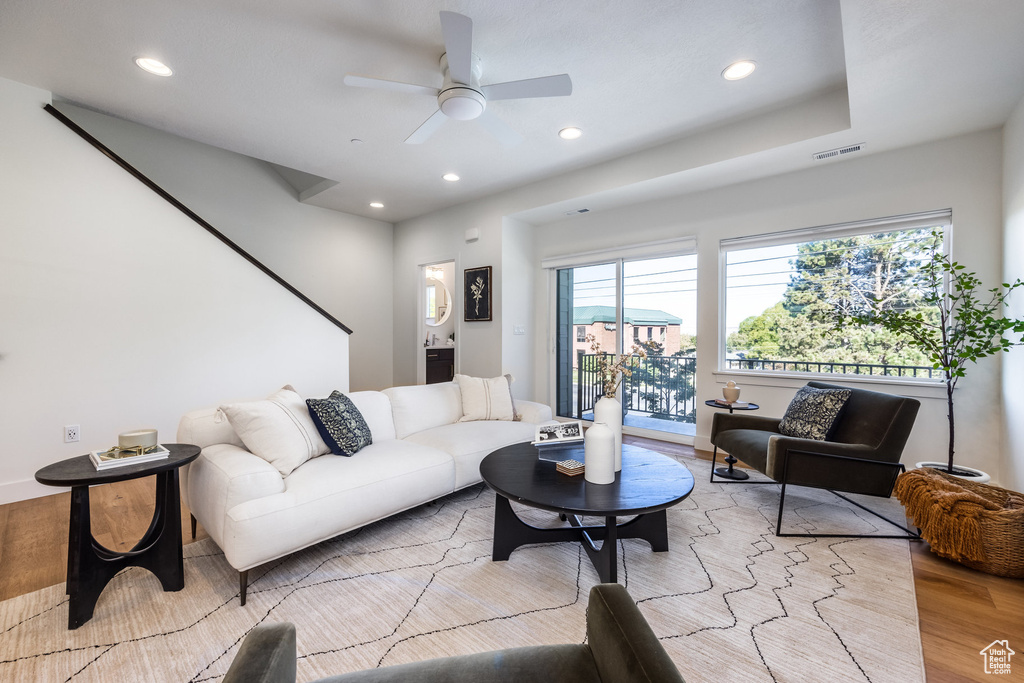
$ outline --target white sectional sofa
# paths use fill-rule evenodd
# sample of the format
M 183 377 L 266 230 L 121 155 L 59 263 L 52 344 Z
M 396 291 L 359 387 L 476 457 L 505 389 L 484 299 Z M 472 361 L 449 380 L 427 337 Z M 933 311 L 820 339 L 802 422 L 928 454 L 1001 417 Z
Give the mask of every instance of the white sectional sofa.
M 176 440 L 201 446 L 201 455 L 182 472 L 182 494 L 193 515 L 223 551 L 229 564 L 240 572 L 241 604 L 245 604 L 248 569 L 482 481 L 478 464 L 489 452 L 504 446 L 533 439 L 537 424 L 551 421 L 551 408 L 536 402 L 515 401 L 521 421 L 458 421 L 463 417 L 462 398 L 457 382 L 348 393 L 370 428 L 373 443 L 349 457 L 328 454 L 309 459 L 285 477 L 268 461 L 249 452 L 223 413 L 216 408 L 190 412 L 181 419 Z

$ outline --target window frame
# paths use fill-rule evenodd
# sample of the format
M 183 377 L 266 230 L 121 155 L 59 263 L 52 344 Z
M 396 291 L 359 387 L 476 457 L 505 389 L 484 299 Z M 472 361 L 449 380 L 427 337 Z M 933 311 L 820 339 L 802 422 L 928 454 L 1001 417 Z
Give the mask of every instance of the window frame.
M 836 224 L 723 239 L 719 241 L 719 287 L 717 360 L 713 374 L 718 382 L 724 383 L 730 377 L 744 378 L 747 383 L 769 386 L 801 386 L 800 382 L 816 379 L 878 385 L 883 384 L 911 387 L 932 387 L 942 384 L 941 378 L 898 377 L 817 372 L 755 370 L 751 369 L 739 370 L 726 368 L 727 324 L 727 256 L 729 252 L 770 246 L 793 245 L 808 242 L 929 227 L 937 227 L 943 231 L 943 253 L 951 256 L 953 225 L 951 208 L 941 210 Z M 778 385 L 772 380 L 782 380 Z

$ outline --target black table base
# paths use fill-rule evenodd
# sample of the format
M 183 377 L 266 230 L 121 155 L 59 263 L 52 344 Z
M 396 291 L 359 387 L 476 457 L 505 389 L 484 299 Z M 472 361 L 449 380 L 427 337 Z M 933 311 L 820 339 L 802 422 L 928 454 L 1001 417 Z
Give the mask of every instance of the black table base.
M 718 467 L 713 470 L 714 474 L 720 477 L 740 481 L 749 479 L 749 475 L 744 471 L 734 469 L 734 465 L 739 461 L 729 453 L 724 459 L 729 467 Z M 712 476 L 712 481 L 714 480 Z
M 508 499 L 496 493 L 493 552 L 492 561 L 507 561 L 514 549 L 527 544 L 563 542 L 581 542 L 602 583 L 617 583 L 617 540 L 638 538 L 647 541 L 655 552 L 668 552 L 667 514 L 665 510 L 640 515 L 621 525 L 617 525 L 617 518 L 613 516 L 605 517 L 605 526 L 584 526 L 579 516 L 572 514 L 561 514 L 560 518 L 569 520 L 571 527 L 553 528 L 539 528 L 522 521 L 515 513 Z M 595 541 L 603 542 L 599 548 Z
M 121 570 L 133 566 L 145 568 L 158 577 L 165 591 L 180 591 L 184 586 L 181 520 L 178 469 L 156 473 L 156 500 L 154 514 L 148 530 L 137 544 L 128 552 L 113 551 L 100 544 L 91 534 L 89 485 L 72 486 L 70 518 L 70 532 L 66 592 L 70 596 L 68 629 L 76 629 L 91 619 L 98 598 L 109 581 Z

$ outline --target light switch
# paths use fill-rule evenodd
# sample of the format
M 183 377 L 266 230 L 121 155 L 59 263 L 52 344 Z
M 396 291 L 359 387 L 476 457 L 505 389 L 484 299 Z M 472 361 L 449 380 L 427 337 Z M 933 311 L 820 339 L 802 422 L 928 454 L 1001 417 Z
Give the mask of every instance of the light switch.
M 526 331 L 524 325 L 513 325 L 513 335 L 525 335 Z

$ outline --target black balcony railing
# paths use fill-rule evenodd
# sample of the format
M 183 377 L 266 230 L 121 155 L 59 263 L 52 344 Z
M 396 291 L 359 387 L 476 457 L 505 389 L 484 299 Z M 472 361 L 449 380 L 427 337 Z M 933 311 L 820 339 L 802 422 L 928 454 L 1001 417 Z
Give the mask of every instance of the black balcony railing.
M 935 378 L 938 371 L 929 366 L 919 366 L 853 363 L 802 361 L 758 359 L 726 359 L 726 369 L 735 370 L 756 370 L 825 373 L 916 378 Z
M 694 388 L 695 384 L 695 358 L 674 356 L 649 356 L 645 359 L 636 361 L 631 377 L 625 378 L 622 384 L 621 398 L 624 412 L 646 414 L 656 418 L 691 423 L 695 423 L 696 407 Z M 576 364 L 577 376 L 576 417 L 581 419 L 584 413 L 592 411 L 596 401 L 604 394 L 598 364 L 599 354 L 588 354 L 578 350 Z
M 658 418 L 682 422 L 694 423 L 696 414 L 695 377 L 696 357 L 649 356 L 645 359 L 636 361 L 632 376 L 623 380 L 621 395 L 624 413 L 645 414 Z M 939 378 L 939 371 L 929 366 L 755 359 L 726 359 L 726 370 L 753 370 L 912 378 Z M 580 350 L 577 354 L 575 370 L 576 376 L 575 418 L 582 419 L 584 413 L 591 412 L 603 392 L 598 363 L 599 354 L 588 354 Z

